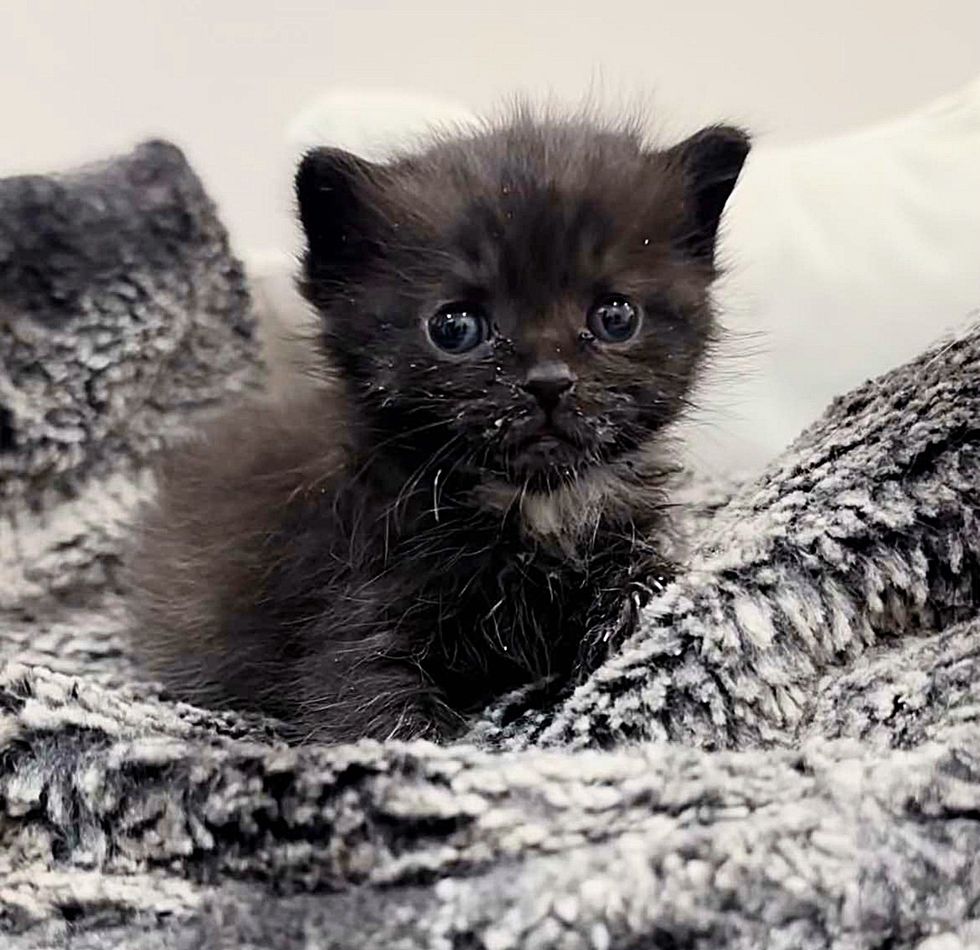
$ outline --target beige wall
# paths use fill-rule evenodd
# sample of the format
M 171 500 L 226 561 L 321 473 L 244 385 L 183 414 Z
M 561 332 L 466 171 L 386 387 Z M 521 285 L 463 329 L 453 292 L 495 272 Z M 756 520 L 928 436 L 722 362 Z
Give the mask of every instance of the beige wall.
M 960 85 L 980 72 L 980 0 L 822 0 L 803 3 L 792 0 L 597 0 L 547 4 L 516 0 L 493 3 L 339 0 L 317 3 L 222 0 L 194 3 L 175 0 L 0 0 L 0 173 L 54 167 L 104 154 L 148 135 L 165 135 L 184 147 L 218 199 L 240 249 L 247 252 L 287 245 L 291 237 L 285 124 L 309 99 L 331 85 L 391 86 L 452 95 L 468 105 L 484 108 L 515 88 L 576 98 L 591 86 L 613 102 L 623 95 L 653 92 L 668 133 L 723 116 L 744 121 L 777 142 L 843 130 L 908 110 Z

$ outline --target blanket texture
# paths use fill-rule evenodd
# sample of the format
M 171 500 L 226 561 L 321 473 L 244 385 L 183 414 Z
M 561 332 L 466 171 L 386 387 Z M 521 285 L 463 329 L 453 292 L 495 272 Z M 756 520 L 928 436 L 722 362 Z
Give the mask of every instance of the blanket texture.
M 980 467 L 980 331 L 971 329 L 838 401 L 758 481 L 729 493 L 714 487 L 692 491 L 696 541 L 680 579 L 647 607 L 636 635 L 580 688 L 549 709 L 517 696 L 475 722 L 469 742 L 445 748 L 423 743 L 287 748 L 267 720 L 194 708 L 168 699 L 129 662 L 116 568 L 133 508 L 152 491 L 151 456 L 208 412 L 262 380 L 244 278 L 202 188 L 175 148 L 151 142 L 124 158 L 77 174 L 0 181 L 0 945 L 6 948 L 263 948 L 485 948 L 917 948 L 943 950 L 980 946 L 980 535 L 976 524 Z

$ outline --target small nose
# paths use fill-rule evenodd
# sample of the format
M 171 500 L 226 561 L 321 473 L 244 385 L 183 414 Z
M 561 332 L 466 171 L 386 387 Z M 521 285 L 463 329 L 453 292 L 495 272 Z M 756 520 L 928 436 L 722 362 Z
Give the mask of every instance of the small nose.
M 534 365 L 529 369 L 523 383 L 523 389 L 535 397 L 544 410 L 553 410 L 559 402 L 573 387 L 577 377 L 566 363 L 561 361 L 545 361 Z

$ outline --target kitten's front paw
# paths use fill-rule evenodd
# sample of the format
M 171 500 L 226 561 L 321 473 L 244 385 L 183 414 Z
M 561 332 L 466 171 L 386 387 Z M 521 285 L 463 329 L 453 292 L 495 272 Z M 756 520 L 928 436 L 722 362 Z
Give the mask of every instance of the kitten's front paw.
M 377 671 L 360 670 L 360 680 L 355 684 L 347 683 L 332 697 L 324 696 L 322 688 L 311 689 L 308 698 L 300 704 L 296 717 L 299 742 L 345 743 L 364 739 L 408 741 L 418 739 L 445 741 L 463 733 L 467 725 L 466 719 L 444 701 L 440 693 L 433 687 L 420 683 L 417 672 L 402 673 L 400 666 L 397 673 L 387 668 Z

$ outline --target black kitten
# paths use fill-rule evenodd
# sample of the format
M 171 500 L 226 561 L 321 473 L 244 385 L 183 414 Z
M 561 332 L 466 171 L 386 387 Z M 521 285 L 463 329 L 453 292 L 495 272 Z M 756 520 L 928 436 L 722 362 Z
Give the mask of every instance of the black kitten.
M 744 133 L 729 127 L 711 127 L 666 152 L 647 149 L 634 128 L 601 126 L 585 119 L 539 121 L 523 116 L 379 166 L 335 150 L 308 153 L 295 182 L 308 245 L 302 285 L 322 319 L 322 346 L 338 380 L 289 405 L 251 405 L 223 420 L 165 464 L 159 503 L 147 519 L 136 562 L 136 632 L 143 654 L 175 690 L 192 699 L 261 708 L 320 738 L 447 736 L 462 728 L 464 716 L 503 692 L 547 676 L 566 683 L 595 664 L 626 627 L 641 592 L 666 578 L 663 429 L 681 412 L 713 329 L 709 290 L 718 220 L 750 146 Z

